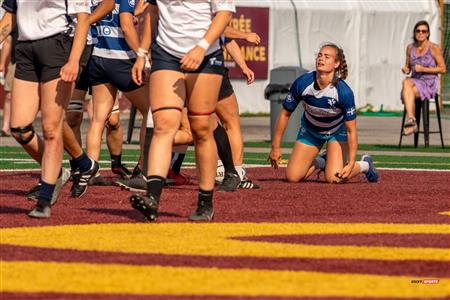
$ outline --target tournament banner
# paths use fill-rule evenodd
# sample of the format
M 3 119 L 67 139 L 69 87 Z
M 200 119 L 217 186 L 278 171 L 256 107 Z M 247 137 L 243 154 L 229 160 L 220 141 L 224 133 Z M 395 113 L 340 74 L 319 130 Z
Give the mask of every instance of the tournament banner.
M 240 47 L 243 56 L 249 68 L 255 72 L 255 79 L 268 79 L 268 57 L 269 15 L 269 8 L 249 7 L 236 7 L 236 11 L 230 23 L 230 26 L 244 32 L 256 32 L 261 38 L 261 43 L 258 45 L 254 45 L 244 40 L 236 40 Z M 225 50 L 225 64 L 229 71 L 229 77 L 235 79 L 243 79 L 244 77 L 239 67 Z

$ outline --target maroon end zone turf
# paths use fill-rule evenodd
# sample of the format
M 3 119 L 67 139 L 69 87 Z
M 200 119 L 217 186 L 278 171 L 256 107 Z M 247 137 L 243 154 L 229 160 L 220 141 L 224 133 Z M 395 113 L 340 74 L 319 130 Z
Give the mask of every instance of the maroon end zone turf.
M 259 190 L 241 190 L 231 193 L 215 193 L 215 222 L 286 222 L 379 223 L 450 223 L 450 217 L 438 213 L 449 211 L 448 198 L 450 191 L 450 172 L 381 171 L 381 182 L 374 184 L 366 183 L 363 174 L 354 179 L 348 184 L 334 185 L 314 180 L 301 183 L 287 183 L 282 180 L 284 170 L 274 170 L 267 168 L 248 169 L 249 176 L 263 187 Z M 141 222 L 144 218 L 137 212 L 132 210 L 129 201 L 130 192 L 122 191 L 116 187 L 90 187 L 82 198 L 74 199 L 69 197 L 70 182 L 63 188 L 58 202 L 52 210 L 52 217 L 48 220 L 29 219 L 26 215 L 33 207 L 33 203 L 24 199 L 25 192 L 37 182 L 37 173 L 20 172 L 16 173 L 3 172 L 0 190 L 1 199 L 0 212 L 2 216 L 0 223 L 1 227 L 32 226 L 66 224 L 134 222 Z M 196 206 L 197 187 L 192 185 L 165 189 L 162 196 L 159 222 L 184 222 Z
M 381 181 L 376 184 L 368 184 L 362 175 L 343 185 L 324 184 L 323 179 L 294 184 L 282 181 L 283 169 L 277 171 L 267 168 L 248 169 L 249 176 L 263 187 L 259 190 L 241 190 L 231 193 L 215 193 L 216 222 L 273 222 L 352 223 L 450 224 L 450 216 L 438 213 L 449 212 L 450 172 L 380 171 Z M 199 256 L 193 255 L 136 254 L 104 252 L 100 255 L 95 251 L 66 250 L 2 245 L 0 255 L 3 261 L 41 261 L 103 263 L 117 264 L 207 267 L 240 269 L 241 268 L 324 272 L 397 276 L 407 276 L 411 278 L 437 278 L 450 277 L 448 262 L 423 260 L 417 261 L 397 260 L 331 259 Z M 48 220 L 29 219 L 26 215 L 34 205 L 25 199 L 25 191 L 37 182 L 37 173 L 19 172 L 15 173 L 3 172 L 1 176 L 0 195 L 0 223 L 3 228 L 10 227 L 102 223 L 144 222 L 142 215 L 131 209 L 128 198 L 132 194 L 115 187 L 89 187 L 87 194 L 78 200 L 69 197 L 70 182 L 62 191 L 59 201 L 52 210 L 52 217 Z M 376 246 L 418 248 L 449 248 L 449 234 L 353 234 L 325 235 L 315 234 L 311 235 L 284 235 L 257 237 L 239 237 L 240 240 L 289 243 L 294 244 Z M 159 222 L 186 222 L 188 216 L 196 207 L 197 187 L 192 185 L 165 189 L 163 193 Z M 251 299 L 247 297 L 150 296 L 112 295 L 85 295 L 50 293 L 3 293 L 1 297 L 7 299 L 86 299 L 90 298 L 103 299 Z M 301 299 L 297 298 L 270 297 L 269 299 Z M 313 299 L 339 299 L 318 297 Z M 194 174 L 193 170 L 189 170 L 189 174 Z

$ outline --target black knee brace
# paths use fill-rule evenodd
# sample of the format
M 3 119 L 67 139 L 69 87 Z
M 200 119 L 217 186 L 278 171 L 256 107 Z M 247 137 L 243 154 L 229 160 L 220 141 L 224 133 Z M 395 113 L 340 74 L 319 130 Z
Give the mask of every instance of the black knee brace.
M 19 144 L 23 145 L 27 144 L 32 140 L 35 135 L 35 131 L 33 126 L 34 125 L 30 124 L 24 127 L 20 127 L 10 128 L 12 134 Z M 24 135 L 28 133 L 31 132 L 31 134 L 27 137 Z

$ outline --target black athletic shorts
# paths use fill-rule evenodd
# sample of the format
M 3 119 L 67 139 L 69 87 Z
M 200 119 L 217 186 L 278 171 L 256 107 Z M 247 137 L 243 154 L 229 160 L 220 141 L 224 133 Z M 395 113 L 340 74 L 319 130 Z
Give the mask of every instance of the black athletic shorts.
M 132 73 L 131 71 L 135 61 L 135 59 L 113 59 L 101 57 L 93 55 L 91 58 L 89 65 L 89 81 L 92 86 L 109 83 L 116 87 L 123 92 L 128 92 L 133 91 L 141 87 L 135 83 L 132 79 Z
M 221 86 L 219 93 L 219 97 L 218 99 L 219 101 L 224 99 L 230 96 L 234 93 L 233 86 L 232 88 L 231 82 L 228 75 L 228 70 L 226 67 L 225 70 Z
M 16 57 L 16 67 L 15 78 L 22 80 L 34 82 L 47 82 L 60 77 L 60 73 L 61 67 L 67 63 L 70 54 L 73 38 L 62 33 L 49 37 L 32 41 L 18 41 L 15 51 Z
M 151 54 L 152 60 L 151 73 L 161 70 L 171 70 L 183 73 L 206 73 L 223 75 L 225 67 L 224 66 L 224 60 L 222 48 L 216 51 L 205 57 L 203 61 L 197 70 L 193 71 L 186 71 L 181 69 L 180 58 L 177 57 L 170 54 L 160 47 L 157 43 L 152 43 L 152 50 Z
M 75 89 L 79 90 L 86 91 L 90 90 L 89 73 L 89 66 L 88 66 L 91 56 L 93 48 L 93 46 L 91 45 L 86 45 L 86 46 L 80 59 L 80 68 L 82 68 L 82 70 L 76 82 Z

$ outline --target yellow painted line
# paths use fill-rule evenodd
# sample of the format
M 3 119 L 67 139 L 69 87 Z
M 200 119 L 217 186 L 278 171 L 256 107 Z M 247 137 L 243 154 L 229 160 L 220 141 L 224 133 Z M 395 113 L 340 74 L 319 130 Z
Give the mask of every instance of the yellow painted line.
M 412 277 L 327 273 L 319 272 L 234 269 L 148 266 L 136 266 L 113 264 L 99 264 L 73 263 L 2 261 L 2 284 L 0 288 L 2 292 L 42 292 L 75 293 L 139 294 L 150 295 L 214 295 L 237 296 L 310 296 L 347 297 L 377 297 L 385 299 L 392 297 L 401 298 L 405 297 L 424 298 L 449 296 L 450 279 L 441 279 L 438 284 L 428 285 L 411 283 Z
M 35 227 L 8 228 L 0 229 L 1 243 L 15 245 L 67 249 L 121 252 L 126 253 L 143 253 L 187 255 L 276 257 L 309 258 L 362 259 L 391 260 L 423 260 L 450 261 L 449 249 L 435 248 L 425 248 L 358 246 L 338 246 L 314 245 L 235 240 L 236 237 L 255 237 L 269 235 L 316 234 L 349 234 L 353 233 L 366 234 L 386 233 L 399 234 L 411 234 L 416 233 L 427 234 L 438 233 L 447 235 L 450 231 L 450 225 L 444 224 L 384 224 L 312 223 L 222 223 L 200 224 L 179 223 L 133 224 L 100 224 Z
M 440 212 L 437 214 L 444 215 L 450 216 L 450 211 L 445 211 L 447 212 Z

